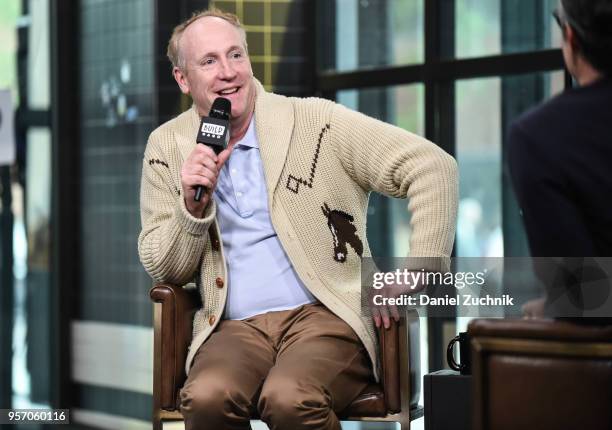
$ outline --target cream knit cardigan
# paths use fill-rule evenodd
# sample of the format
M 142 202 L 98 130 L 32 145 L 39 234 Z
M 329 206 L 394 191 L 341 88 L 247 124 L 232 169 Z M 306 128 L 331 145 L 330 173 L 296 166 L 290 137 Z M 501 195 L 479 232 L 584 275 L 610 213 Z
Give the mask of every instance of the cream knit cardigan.
M 438 261 L 437 267 L 422 267 L 431 270 L 446 270 L 454 238 L 458 185 L 456 161 L 426 139 L 326 100 L 315 98 L 290 98 L 266 92 L 256 79 L 255 125 L 266 181 L 269 213 L 280 242 L 303 283 L 316 298 L 351 326 L 362 341 L 372 361 L 375 374 L 378 379 L 377 339 L 371 317 L 361 312 L 360 291 L 360 255 L 349 244 L 345 262 L 334 260 L 334 240 L 323 208 L 340 211 L 353 217 L 352 222 L 363 245 L 362 257 L 370 256 L 366 235 L 366 214 L 369 192 L 373 190 L 389 196 L 409 199 L 408 209 L 411 213 L 412 235 L 410 241 L 410 256 L 442 257 L 423 261 Z M 150 136 L 144 155 L 140 198 L 142 226 L 138 244 L 142 264 L 155 281 L 183 285 L 195 281 L 200 290 L 203 306 L 194 316 L 193 337 L 185 366 L 188 372 L 195 353 L 221 319 L 227 296 L 227 281 L 220 288 L 216 278 L 226 279 L 227 270 L 217 222 L 215 204 L 212 200 L 201 219 L 193 218 L 186 209 L 181 191 L 180 170 L 183 162 L 193 149 L 200 119 L 194 107 L 157 128 Z

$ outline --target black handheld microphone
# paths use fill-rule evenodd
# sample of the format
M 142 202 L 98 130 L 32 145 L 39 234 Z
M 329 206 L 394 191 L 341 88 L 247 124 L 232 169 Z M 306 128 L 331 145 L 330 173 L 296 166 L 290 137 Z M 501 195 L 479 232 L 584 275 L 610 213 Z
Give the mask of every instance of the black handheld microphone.
M 204 144 L 210 147 L 217 155 L 228 146 L 230 135 L 230 124 L 231 102 L 225 98 L 219 97 L 214 100 L 208 117 L 202 117 L 196 141 L 199 144 Z M 197 186 L 194 201 L 200 201 L 205 188 L 202 186 Z

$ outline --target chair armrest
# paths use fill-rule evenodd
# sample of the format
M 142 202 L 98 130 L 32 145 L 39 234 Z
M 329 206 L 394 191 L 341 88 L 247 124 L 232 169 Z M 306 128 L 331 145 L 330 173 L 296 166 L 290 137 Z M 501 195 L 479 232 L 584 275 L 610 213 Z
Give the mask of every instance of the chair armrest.
M 168 410 L 176 409 L 177 392 L 182 386 L 186 378 L 184 367 L 188 350 L 192 337 L 193 317 L 195 312 L 201 305 L 198 289 L 186 289 L 182 287 L 168 284 L 161 284 L 153 287 L 150 291 L 150 297 L 156 303 L 162 304 L 155 312 L 154 331 L 155 354 L 154 361 L 154 393 L 161 408 Z
M 382 325 L 378 329 L 378 333 L 380 349 L 381 375 L 381 383 L 387 408 L 390 413 L 395 413 L 401 411 L 400 376 L 400 352 L 399 323 L 391 319 L 391 324 L 389 329 L 385 329 Z
M 380 349 L 381 373 L 381 383 L 388 412 L 396 413 L 417 407 L 421 392 L 420 349 L 420 320 L 418 315 L 415 311 L 411 311 L 397 322 L 391 320 L 391 327 L 386 331 L 382 326 L 378 330 Z

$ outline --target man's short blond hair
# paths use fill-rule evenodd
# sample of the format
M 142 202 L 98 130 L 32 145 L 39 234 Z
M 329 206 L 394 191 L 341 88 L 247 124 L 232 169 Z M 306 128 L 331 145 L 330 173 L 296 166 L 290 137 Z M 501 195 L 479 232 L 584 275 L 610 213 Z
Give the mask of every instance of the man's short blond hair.
M 214 7 L 205 10 L 194 12 L 191 17 L 186 20 L 175 27 L 169 41 L 167 49 L 167 55 L 173 66 L 185 71 L 185 61 L 181 54 L 179 45 L 181 36 L 189 25 L 201 18 L 208 17 L 215 17 L 220 18 L 228 22 L 238 29 L 242 35 L 245 50 L 247 49 L 246 32 L 237 15 L 223 11 L 220 9 Z

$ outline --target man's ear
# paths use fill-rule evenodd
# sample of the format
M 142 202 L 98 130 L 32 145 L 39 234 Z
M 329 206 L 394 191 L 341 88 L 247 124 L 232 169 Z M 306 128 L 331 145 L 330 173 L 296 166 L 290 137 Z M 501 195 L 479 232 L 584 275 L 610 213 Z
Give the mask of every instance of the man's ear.
M 565 35 L 566 41 L 571 47 L 573 52 L 576 53 L 579 51 L 579 46 L 578 42 L 574 28 L 569 25 L 570 24 L 565 24 Z
M 186 75 L 186 73 L 178 67 L 174 66 L 172 70 L 172 73 L 183 94 L 189 94 L 190 90 L 189 84 Z

